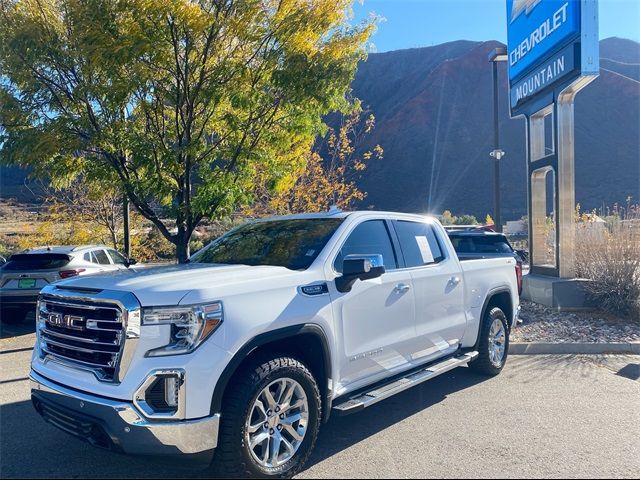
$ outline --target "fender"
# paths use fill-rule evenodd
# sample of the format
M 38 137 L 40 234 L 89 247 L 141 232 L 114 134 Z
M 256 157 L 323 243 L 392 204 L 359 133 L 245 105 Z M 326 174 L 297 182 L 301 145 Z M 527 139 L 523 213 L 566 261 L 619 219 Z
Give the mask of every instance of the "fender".
M 512 305 L 511 304 L 512 311 L 510 317 L 508 320 L 510 329 L 513 322 L 513 302 L 511 298 L 511 291 L 509 287 L 503 286 L 495 287 L 487 292 L 482 308 L 481 313 L 479 324 L 477 337 L 476 342 L 473 348 L 474 350 L 478 350 L 478 344 L 480 340 L 480 330 L 482 326 L 488 305 L 493 297 L 497 294 L 504 293 L 509 294 L 509 298 Z
M 319 388 L 324 395 L 323 404 L 323 423 L 328 420 L 332 402 L 331 395 L 326 380 L 332 378 L 331 357 L 329 346 L 325 332 L 318 324 L 300 324 L 266 332 L 255 337 L 242 346 L 224 369 L 215 386 L 211 404 L 211 415 L 221 413 L 224 393 L 229 382 L 244 360 L 259 347 L 277 341 L 298 336 L 304 334 L 311 334 L 319 340 L 323 350 L 324 367 L 326 376 L 325 380 L 319 379 Z

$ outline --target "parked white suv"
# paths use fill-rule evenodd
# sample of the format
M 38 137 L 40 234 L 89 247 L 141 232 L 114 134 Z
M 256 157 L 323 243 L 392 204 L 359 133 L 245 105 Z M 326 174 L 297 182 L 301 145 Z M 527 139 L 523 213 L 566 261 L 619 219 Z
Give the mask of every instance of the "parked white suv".
M 102 245 L 87 245 L 83 246 L 64 246 L 32 248 L 12 255 L 7 262 L 0 266 L 0 301 L 3 322 L 20 321 L 24 318 L 25 311 L 34 309 L 40 290 L 53 282 L 71 277 L 125 269 L 134 264 L 134 260 L 128 259 L 115 250 Z
M 491 376 L 501 372 L 507 357 L 510 331 L 519 310 L 514 258 L 478 259 L 460 263 L 444 229 L 435 219 L 422 216 L 368 211 L 349 213 L 336 212 L 280 217 L 245 224 L 225 234 L 193 256 L 190 263 L 109 276 L 79 277 L 47 286 L 40 295 L 37 319 L 37 342 L 32 361 L 32 399 L 37 410 L 47 421 L 93 444 L 128 453 L 192 456 L 210 461 L 215 451 L 214 465 L 225 475 L 282 477 L 293 475 L 302 469 L 313 448 L 321 424 L 333 413 L 348 415 L 456 367 L 467 364 Z

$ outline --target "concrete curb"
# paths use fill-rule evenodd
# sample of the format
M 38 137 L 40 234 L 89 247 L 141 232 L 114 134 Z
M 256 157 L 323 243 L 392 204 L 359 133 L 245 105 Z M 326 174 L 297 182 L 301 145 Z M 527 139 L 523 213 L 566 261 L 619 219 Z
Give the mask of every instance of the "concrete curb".
M 640 343 L 525 343 L 515 342 L 509 344 L 509 354 L 514 355 L 530 355 L 553 354 L 605 354 L 609 353 L 622 354 L 640 354 Z

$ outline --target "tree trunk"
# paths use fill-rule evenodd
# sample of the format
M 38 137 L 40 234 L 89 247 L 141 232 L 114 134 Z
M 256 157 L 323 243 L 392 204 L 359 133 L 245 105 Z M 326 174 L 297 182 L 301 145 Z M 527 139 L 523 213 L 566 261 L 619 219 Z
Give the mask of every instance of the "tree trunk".
M 190 234 L 187 234 L 184 228 L 179 227 L 175 239 L 176 251 L 176 255 L 178 263 L 182 264 L 186 263 L 190 256 L 189 245 Z

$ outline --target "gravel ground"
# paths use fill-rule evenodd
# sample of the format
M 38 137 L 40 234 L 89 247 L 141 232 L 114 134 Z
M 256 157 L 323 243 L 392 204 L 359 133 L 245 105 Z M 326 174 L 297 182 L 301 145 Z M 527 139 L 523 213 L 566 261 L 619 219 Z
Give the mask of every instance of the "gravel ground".
M 560 312 L 536 303 L 521 301 L 521 318 L 523 322 L 511 332 L 511 342 L 586 343 L 621 343 L 640 342 L 640 321 L 633 322 L 629 320 L 624 320 L 603 312 Z

